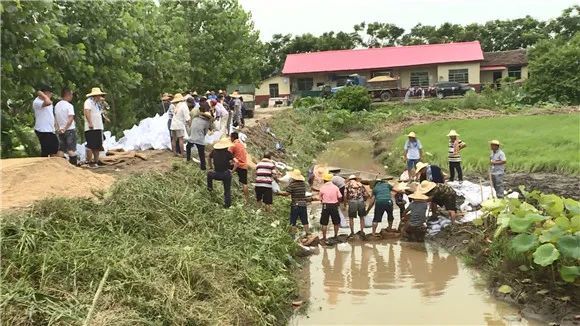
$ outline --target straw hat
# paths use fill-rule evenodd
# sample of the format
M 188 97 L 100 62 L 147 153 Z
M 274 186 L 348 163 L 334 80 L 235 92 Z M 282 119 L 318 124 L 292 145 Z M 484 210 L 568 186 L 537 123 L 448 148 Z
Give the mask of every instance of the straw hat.
M 377 179 L 384 181 L 393 180 L 394 178 L 393 176 L 387 175 L 383 175 L 381 176 Z
M 327 174 L 324 174 L 323 179 L 325 181 L 331 181 L 333 177 L 333 175 L 329 173 L 325 173 Z
M 493 145 L 501 146 L 500 145 L 502 144 L 498 141 L 500 140 L 491 140 L 489 143 Z
M 208 89 L 205 94 L 208 95 L 206 94 L 211 94 L 211 93 Z
M 226 149 L 234 145 L 228 137 L 223 137 L 217 142 L 213 145 L 213 148 L 216 149 Z
M 356 176 L 356 175 L 353 174 L 349 176 L 348 179 L 351 180 L 358 178 Z
M 192 94 L 192 95 L 197 96 L 198 94 L 195 90 Z
M 416 166 L 416 172 L 420 172 L 423 169 L 429 166 L 429 164 L 427 163 L 422 162 L 418 162 Z
M 162 100 L 169 100 L 171 99 L 171 95 L 168 93 L 163 93 L 162 98 Z
M 415 132 L 410 132 L 408 135 L 408 137 L 416 138 L 416 136 Z
M 235 91 L 229 96 L 234 97 L 238 97 L 241 95 L 236 91 Z
M 185 101 L 185 99 L 181 93 L 176 93 L 174 96 L 173 101 L 172 99 L 171 103 L 176 103 L 180 102 Z
M 401 182 L 399 183 L 398 183 L 394 186 L 393 190 L 397 192 L 402 192 L 408 190 L 409 188 L 408 184 L 405 182 Z
M 429 197 L 419 192 L 416 192 L 408 196 L 410 199 L 419 200 L 428 200 L 429 198 Z
M 218 92 L 219 93 L 224 93 L 224 91 L 220 89 Z
M 107 93 L 100 91 L 102 90 L 98 87 L 93 87 L 91 93 L 87 94 L 86 97 L 89 97 L 102 95 L 106 95 Z
M 304 181 L 305 179 L 304 175 L 303 177 L 300 170 L 296 169 L 295 169 L 290 173 L 289 173 L 291 178 L 294 180 L 300 181 Z
M 457 130 L 450 130 L 450 132 L 446 135 L 449 137 L 453 136 L 457 137 L 460 135 L 455 131 Z
M 419 192 L 425 194 L 432 190 L 436 187 L 436 185 L 435 183 L 430 181 L 425 180 L 421 182 L 416 192 Z

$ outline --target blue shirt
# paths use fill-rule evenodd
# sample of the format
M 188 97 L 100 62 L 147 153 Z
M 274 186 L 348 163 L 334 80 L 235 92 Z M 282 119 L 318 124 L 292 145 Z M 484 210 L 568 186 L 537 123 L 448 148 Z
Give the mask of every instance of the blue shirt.
M 414 141 L 410 141 L 407 139 L 404 145 L 404 150 L 408 151 L 407 152 L 407 159 L 411 159 L 416 160 L 420 159 L 420 150 L 422 149 L 422 145 L 420 141 L 417 139 Z

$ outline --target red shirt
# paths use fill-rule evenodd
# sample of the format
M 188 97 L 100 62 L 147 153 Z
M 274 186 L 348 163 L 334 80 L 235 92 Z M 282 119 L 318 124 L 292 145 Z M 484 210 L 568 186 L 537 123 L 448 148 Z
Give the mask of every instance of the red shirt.
M 238 167 L 242 169 L 246 169 L 248 168 L 247 159 L 247 152 L 245 147 L 242 142 L 238 139 L 233 142 L 235 144 L 229 148 L 229 150 L 233 155 L 238 164 Z
M 338 187 L 331 182 L 326 182 L 325 184 L 320 187 L 319 193 L 321 201 L 324 204 L 334 204 L 338 203 L 342 196 Z

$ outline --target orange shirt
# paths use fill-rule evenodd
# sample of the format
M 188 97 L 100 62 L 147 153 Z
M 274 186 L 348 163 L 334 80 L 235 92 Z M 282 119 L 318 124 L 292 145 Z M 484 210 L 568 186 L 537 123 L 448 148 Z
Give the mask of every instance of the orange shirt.
M 247 159 L 247 152 L 245 147 L 239 139 L 234 141 L 234 145 L 229 148 L 229 150 L 233 155 L 235 160 L 237 161 L 239 168 L 243 169 L 247 169 L 248 168 Z

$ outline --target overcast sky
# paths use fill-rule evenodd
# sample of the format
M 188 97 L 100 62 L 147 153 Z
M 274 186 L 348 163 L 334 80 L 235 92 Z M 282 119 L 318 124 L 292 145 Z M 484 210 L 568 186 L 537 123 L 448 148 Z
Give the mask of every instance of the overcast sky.
M 559 16 L 562 10 L 579 2 L 572 0 L 447 0 L 309 0 L 239 0 L 243 7 L 251 12 L 256 27 L 260 32 L 262 40 L 266 41 L 270 40 L 272 35 L 277 33 L 286 34 L 290 33 L 295 35 L 309 32 L 318 35 L 327 31 L 342 31 L 351 32 L 353 26 L 363 21 L 370 22 L 390 22 L 402 27 L 407 31 L 418 23 L 426 25 L 439 25 L 445 22 L 464 24 L 475 22 L 480 23 L 496 19 L 509 19 L 523 17 L 527 15 L 543 20 Z

